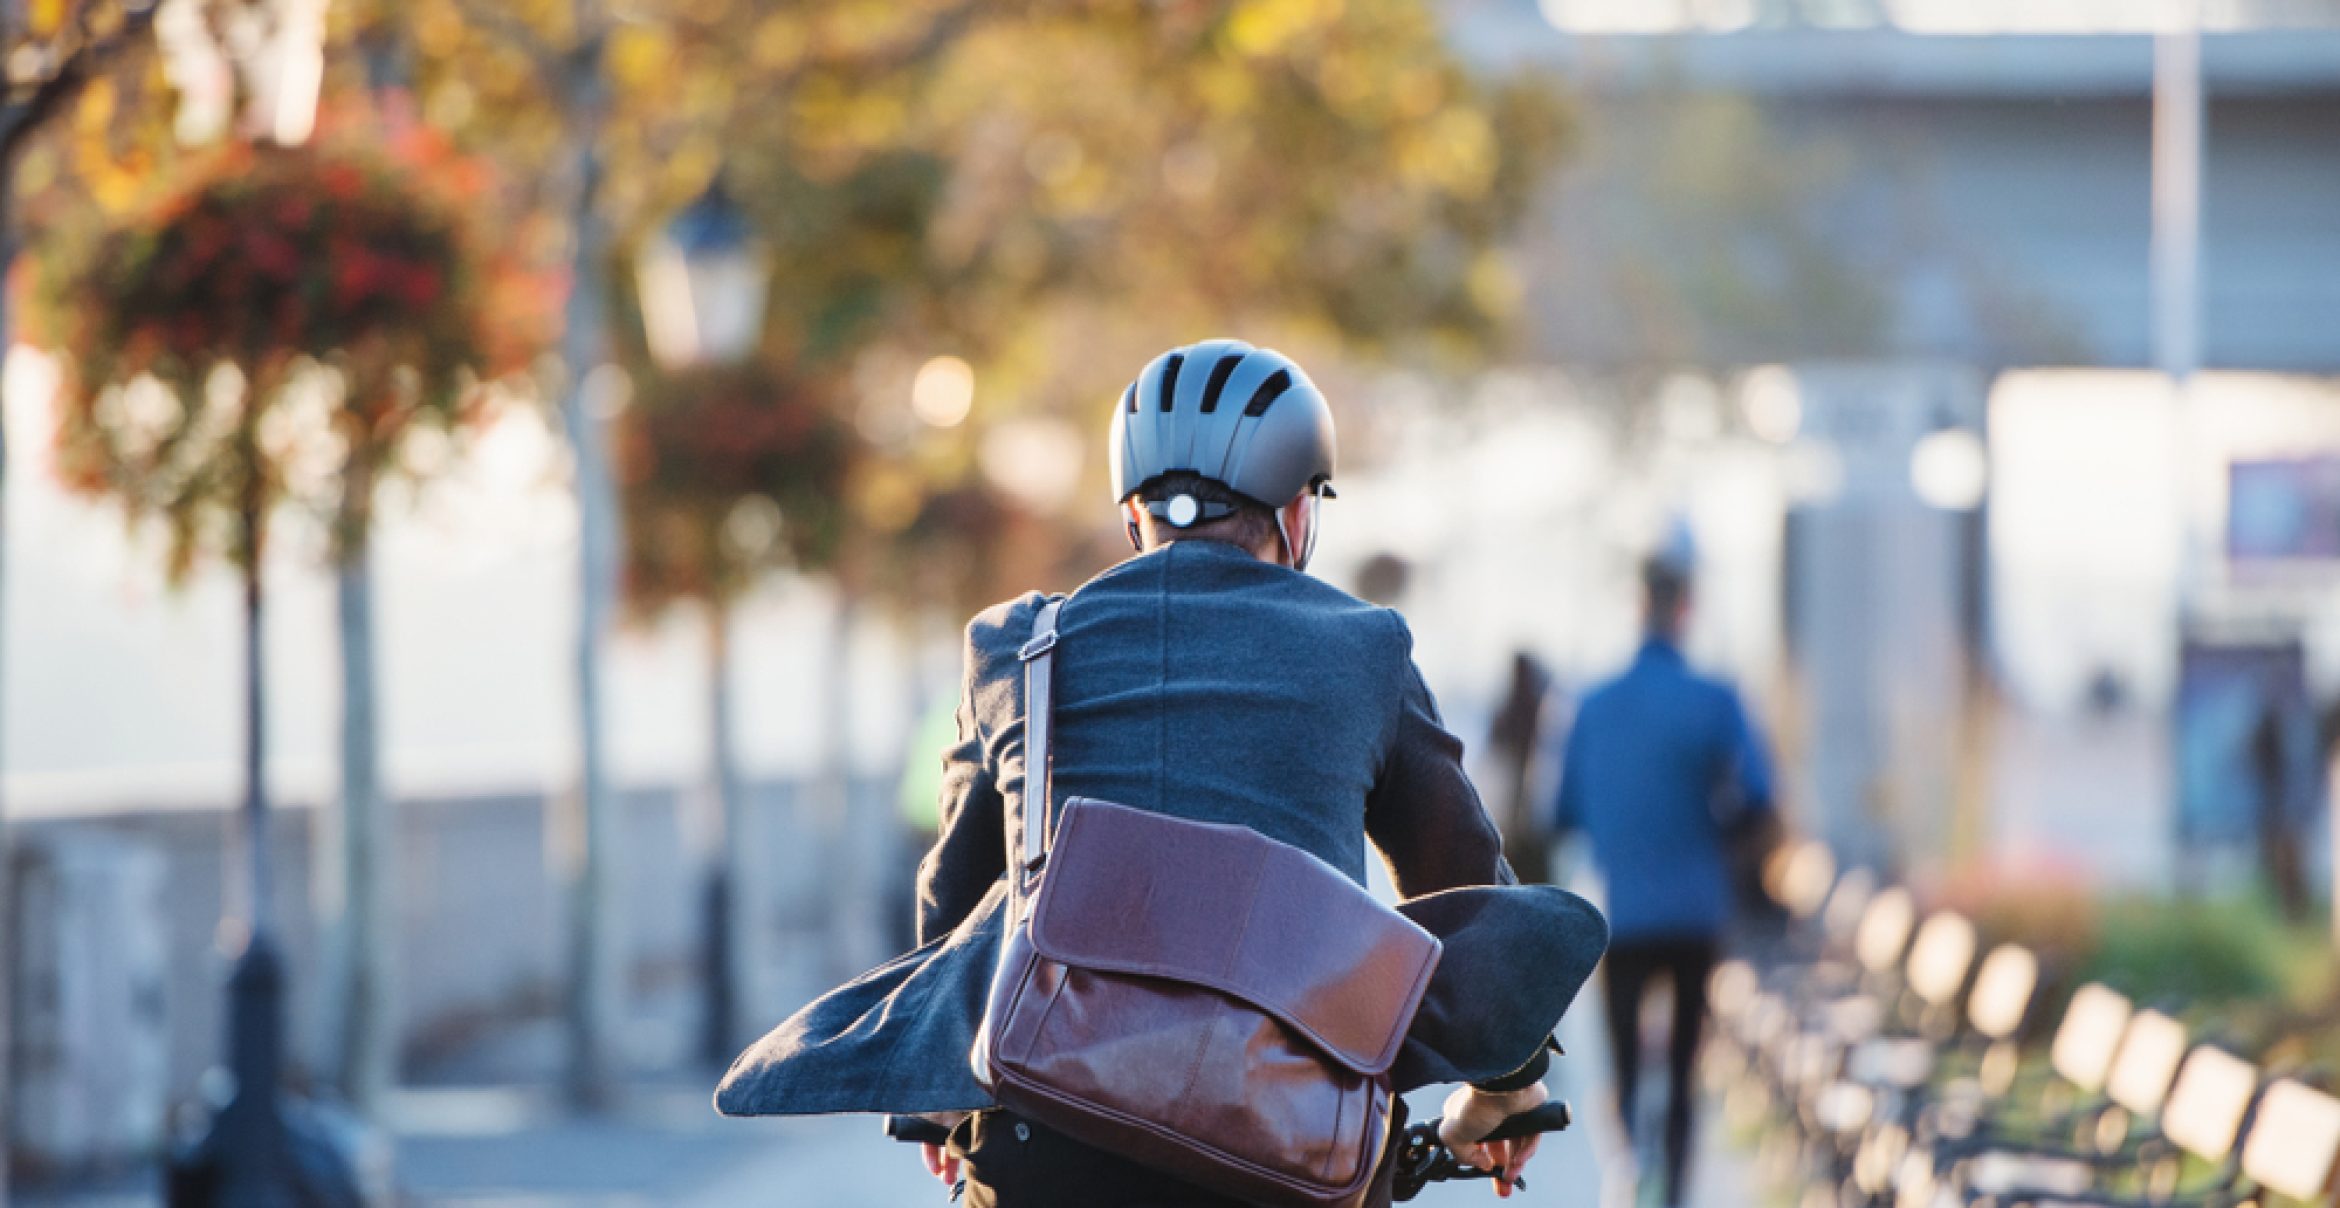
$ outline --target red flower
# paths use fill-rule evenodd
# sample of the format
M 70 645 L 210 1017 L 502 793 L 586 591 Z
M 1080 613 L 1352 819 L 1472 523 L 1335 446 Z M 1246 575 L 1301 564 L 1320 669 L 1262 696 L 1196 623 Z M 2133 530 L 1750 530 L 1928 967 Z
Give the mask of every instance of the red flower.
M 246 255 L 252 264 L 264 274 L 282 281 L 289 281 L 297 276 L 300 266 L 300 254 L 297 246 L 277 233 L 262 229 L 253 228 L 247 230 L 244 242 Z
M 383 276 L 383 265 L 370 249 L 352 245 L 334 264 L 334 300 L 338 309 L 345 311 L 354 310 L 370 298 Z
M 312 205 L 307 199 L 296 194 L 281 197 L 274 208 L 273 219 L 282 228 L 294 229 L 306 227 L 312 216 Z
M 353 200 L 363 192 L 365 183 L 363 175 L 357 168 L 344 164 L 327 164 L 318 169 L 318 181 L 321 188 L 332 198 L 344 201 Z
M 407 304 L 418 309 L 430 306 L 437 301 L 443 284 L 440 269 L 428 264 L 407 265 L 398 278 L 397 291 Z

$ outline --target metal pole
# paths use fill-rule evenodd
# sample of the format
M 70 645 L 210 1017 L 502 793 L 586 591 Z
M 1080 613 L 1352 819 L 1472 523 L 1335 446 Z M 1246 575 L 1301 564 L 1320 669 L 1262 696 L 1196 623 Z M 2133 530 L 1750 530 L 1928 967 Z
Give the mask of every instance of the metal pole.
M 2177 20 L 2155 40 L 2152 136 L 2152 233 L 2151 256 L 2154 360 L 2158 367 L 2182 384 L 2200 368 L 2202 356 L 2200 277 L 2201 201 L 2205 111 L 2198 8 L 2188 0 L 2174 0 Z
M 2199 281 L 2200 204 L 2203 116 L 2198 10 L 2190 0 L 2166 0 L 2170 24 L 2155 37 L 2151 134 L 2151 355 L 2171 384 L 2179 427 L 2188 448 L 2208 447 L 2197 430 L 2200 420 L 2188 396 L 2188 385 L 2201 360 Z M 2179 587 L 2181 617 L 2188 615 L 2210 580 L 2214 538 L 2200 509 L 2194 503 L 2205 467 L 2188 466 L 2179 483 L 2181 553 Z M 2190 878 L 2196 863 L 2188 845 L 2175 841 L 2172 873 Z
M 168 1208 L 352 1208 L 361 1201 L 347 1159 L 331 1138 L 312 1125 L 298 1124 L 284 1112 L 279 1086 L 284 1050 L 284 967 L 271 935 L 273 885 L 269 862 L 265 762 L 261 541 L 262 500 L 257 450 L 246 445 L 248 481 L 240 510 L 248 545 L 244 555 L 246 791 L 240 813 L 242 844 L 248 865 L 244 944 L 229 979 L 228 1064 L 234 1087 L 232 1098 L 215 1114 L 209 1132 L 191 1149 L 174 1155 L 164 1182 Z
M 8 1057 L 11 1048 L 10 989 L 15 984 L 12 867 L 13 861 L 5 798 L 0 796 L 0 1208 L 8 1205 L 8 1171 L 13 1129 L 13 1078 Z M 13 164 L 0 164 L 0 280 L 5 280 L 14 261 L 17 248 L 12 222 Z M 0 395 L 0 555 L 5 552 L 5 488 L 6 478 L 5 399 Z M 6 291 L 0 289 L 0 365 L 4 365 L 11 334 Z M 0 574 L 0 599 L 4 599 L 5 576 Z
M 318 892 L 330 963 L 327 1026 L 335 1077 L 344 1097 L 363 1114 L 373 1115 L 395 1079 L 390 885 L 394 882 L 391 825 L 380 779 L 370 540 L 371 450 L 353 448 L 345 484 L 336 598 L 342 672 L 341 795 L 337 810 L 323 811 L 317 854 Z
M 567 899 L 570 959 L 567 1016 L 570 1043 L 569 1096 L 582 1107 L 606 1106 L 613 1094 L 623 1010 L 622 977 L 612 864 L 618 821 L 604 750 L 601 647 L 613 615 L 618 545 L 616 508 L 607 462 L 603 411 L 615 385 L 608 375 L 603 295 L 609 234 L 598 210 L 603 167 L 598 150 L 608 102 L 602 74 L 605 25 L 597 5 L 580 4 L 581 36 L 566 65 L 571 169 L 572 270 L 562 345 L 566 373 L 561 411 L 574 462 L 580 521 L 580 605 L 576 652 L 580 767 L 579 784 L 560 870 Z
M 284 1153 L 275 1095 L 281 1067 L 283 970 L 270 935 L 273 887 L 269 856 L 265 772 L 265 693 L 258 453 L 248 454 L 253 485 L 247 487 L 244 517 L 247 551 L 244 577 L 245 649 L 245 795 L 241 810 L 242 845 L 248 866 L 245 943 L 230 980 L 229 1067 L 235 1078 L 235 1100 L 219 1123 L 222 1141 L 224 1203 L 261 1203 L 271 1196 L 271 1178 Z
M 729 680 L 730 628 L 727 602 L 719 598 L 708 600 L 708 666 L 711 784 L 714 800 L 706 836 L 704 926 L 707 1004 L 703 1050 L 706 1061 L 719 1068 L 731 1060 L 738 1037 L 738 1025 L 746 1004 L 744 945 L 748 923 L 738 906 L 744 883 L 736 869 L 745 835 L 744 804 L 733 739 L 733 699 Z

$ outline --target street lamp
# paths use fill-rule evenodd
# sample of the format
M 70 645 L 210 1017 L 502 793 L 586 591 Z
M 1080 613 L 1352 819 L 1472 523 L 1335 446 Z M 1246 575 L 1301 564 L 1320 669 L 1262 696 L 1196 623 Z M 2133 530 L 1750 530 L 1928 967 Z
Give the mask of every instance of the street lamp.
M 1981 435 L 1969 428 L 1946 424 L 1920 437 L 1911 449 L 1909 470 L 1912 490 L 1927 506 L 1948 511 L 1967 512 L 1980 506 L 1987 491 L 1989 475 L 1988 451 Z
M 645 331 L 653 357 L 670 374 L 721 368 L 747 362 L 757 350 L 769 281 L 769 254 L 746 215 L 732 202 L 719 179 L 650 238 L 640 253 L 637 269 Z M 710 1063 L 725 1065 L 732 1054 L 746 969 L 745 936 L 739 922 L 738 846 L 743 833 L 744 802 L 732 743 L 733 711 L 728 672 L 729 630 L 726 601 L 712 593 L 707 601 L 710 751 L 716 801 L 706 839 L 702 930 L 706 992 L 703 1051 Z
M 646 334 L 653 357 L 668 370 L 738 363 L 753 355 L 762 326 L 770 268 L 769 252 L 719 178 L 651 238 L 641 252 L 637 268 Z

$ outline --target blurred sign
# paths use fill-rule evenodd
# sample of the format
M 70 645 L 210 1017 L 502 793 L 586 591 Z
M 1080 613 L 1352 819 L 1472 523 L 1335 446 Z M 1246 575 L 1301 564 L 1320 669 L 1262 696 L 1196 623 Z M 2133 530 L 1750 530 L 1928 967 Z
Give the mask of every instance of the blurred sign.
M 2340 560 L 2340 456 L 2293 459 L 2238 461 L 2230 463 L 2227 556 L 2239 562 L 2274 560 Z

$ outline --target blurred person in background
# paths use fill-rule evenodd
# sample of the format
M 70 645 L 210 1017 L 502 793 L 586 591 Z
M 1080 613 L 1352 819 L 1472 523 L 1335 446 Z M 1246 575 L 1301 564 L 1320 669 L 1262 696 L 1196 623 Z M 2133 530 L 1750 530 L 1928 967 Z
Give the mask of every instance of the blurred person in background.
M 1707 983 L 1732 912 L 1734 851 L 1745 835 L 1767 831 L 1774 816 L 1769 762 L 1734 688 L 1693 672 L 1681 651 L 1681 638 L 1691 602 L 1691 579 L 1679 561 L 1659 556 L 1643 565 L 1646 635 L 1629 669 L 1585 695 L 1566 743 L 1556 811 L 1558 829 L 1584 831 L 1607 889 L 1612 942 L 1604 963 L 1605 998 L 1618 1110 L 1629 1143 L 1636 1137 L 1642 1003 L 1655 978 L 1671 982 L 1673 1003 L 1663 1147 L 1664 1204 L 1682 1204 L 1693 1123 L 1693 1073 L 1704 1022 Z
M 907 851 L 924 852 L 933 846 L 941 827 L 942 765 L 931 753 L 949 748 L 956 740 L 958 689 L 954 683 L 934 693 L 917 719 L 898 788 L 897 813 L 902 841 Z M 898 893 L 889 892 L 886 899 L 895 906 L 889 918 L 890 937 L 899 951 L 916 945 L 917 911 L 912 872 L 904 875 Z
M 1551 681 L 1549 673 L 1532 653 L 1520 649 L 1513 656 L 1509 686 L 1489 728 L 1487 756 L 1492 777 L 1490 808 L 1502 837 L 1506 857 L 1523 883 L 1546 883 L 1552 880 L 1549 816 L 1539 805 L 1537 790 L 1546 763 L 1544 745 Z

